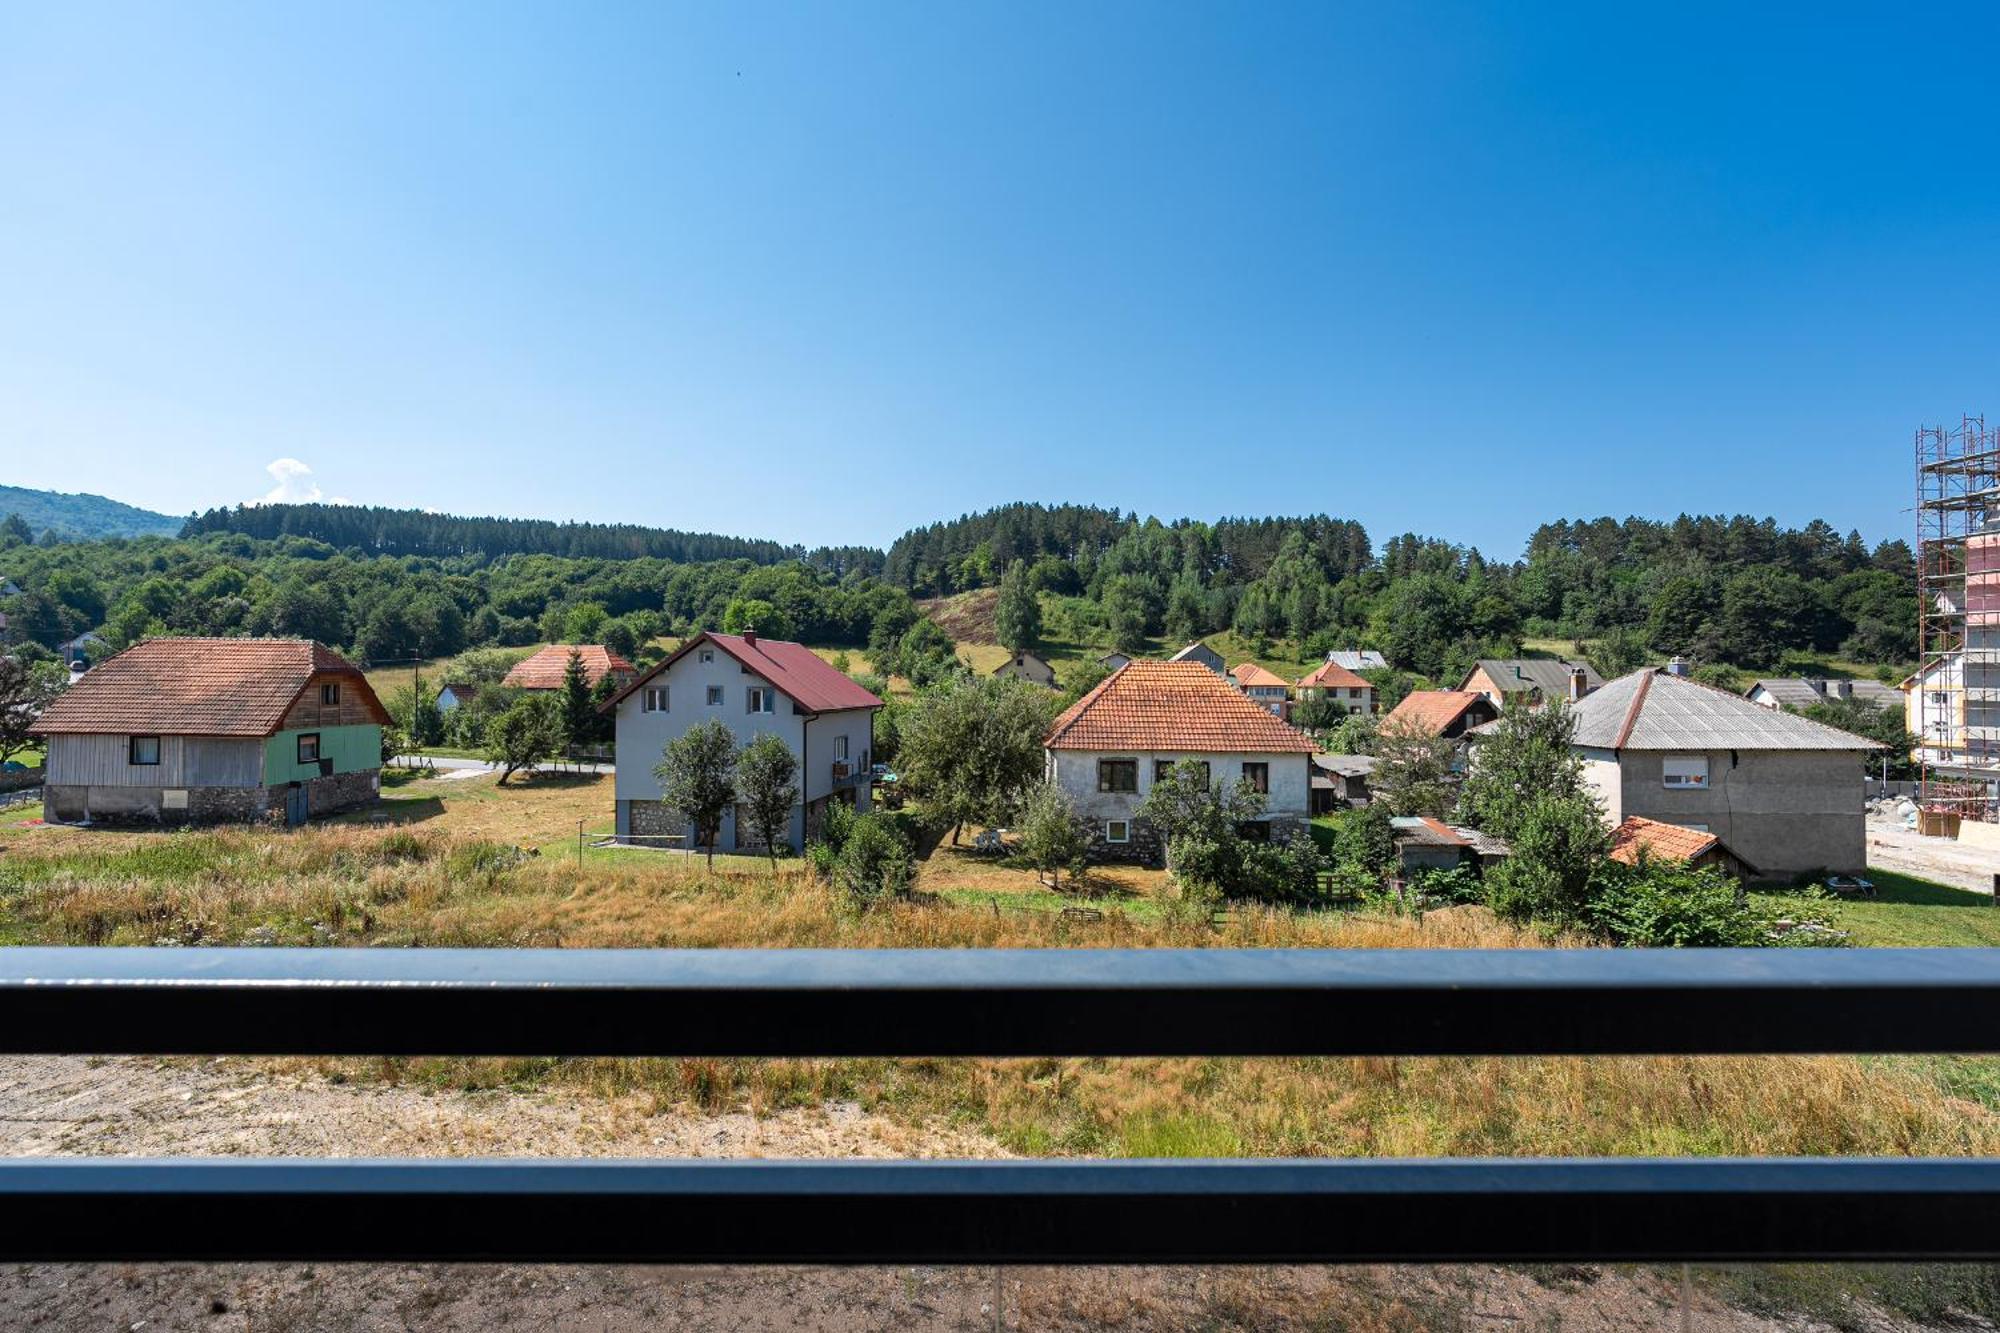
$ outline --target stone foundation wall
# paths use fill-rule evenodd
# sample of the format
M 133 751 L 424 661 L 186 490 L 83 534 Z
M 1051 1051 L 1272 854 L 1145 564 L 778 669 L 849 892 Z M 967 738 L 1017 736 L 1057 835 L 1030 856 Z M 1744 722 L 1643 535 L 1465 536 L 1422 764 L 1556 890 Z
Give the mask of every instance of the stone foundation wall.
M 379 797 L 379 770 L 362 770 L 311 779 L 306 783 L 309 815 L 313 817 L 341 812 L 372 803 Z M 282 811 L 284 807 L 283 789 L 273 789 L 270 808 Z
M 186 792 L 185 808 L 168 808 L 162 787 L 54 785 L 44 787 L 44 819 L 57 823 L 89 822 L 110 825 L 157 826 L 284 821 L 288 787 L 196 787 L 174 790 Z M 309 815 L 315 817 L 370 804 L 378 798 L 377 774 L 372 770 L 316 778 L 306 783 Z
M 264 788 L 210 788 L 188 789 L 188 808 L 183 811 L 162 811 L 162 822 L 223 823 L 247 823 L 262 820 L 275 808 L 281 821 L 284 805 L 281 791 L 274 799 Z
M 1105 821 L 1101 819 L 1092 820 L 1086 825 L 1090 838 L 1088 858 L 1092 863 L 1121 863 L 1160 866 L 1165 864 L 1165 849 L 1159 834 L 1147 819 L 1130 819 L 1129 842 L 1113 843 L 1105 840 Z
M 686 822 L 658 800 L 633 800 L 627 803 L 630 835 L 652 837 L 685 834 L 687 830 Z

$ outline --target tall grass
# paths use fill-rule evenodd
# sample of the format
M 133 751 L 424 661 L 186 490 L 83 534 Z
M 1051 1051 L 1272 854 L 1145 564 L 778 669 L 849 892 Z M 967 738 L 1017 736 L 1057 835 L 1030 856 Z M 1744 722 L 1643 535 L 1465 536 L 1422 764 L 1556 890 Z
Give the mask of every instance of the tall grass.
M 1845 1058 L 973 1060 L 459 1060 L 319 1062 L 344 1077 L 408 1080 L 442 1088 L 558 1088 L 601 1097 L 643 1097 L 653 1108 L 747 1106 L 761 1111 L 842 1099 L 913 1121 L 944 1120 L 985 1130 L 1013 1152 L 1123 1155 L 1990 1154 L 2000 1149 L 2000 1122 L 1982 1092 L 1997 1083 L 1993 1061 L 1863 1061 Z M 1087 920 L 922 899 L 857 913 L 798 866 L 729 859 L 710 876 L 699 861 L 635 853 L 629 862 L 585 864 L 421 831 L 345 828 L 278 834 L 242 831 L 190 833 L 102 850 L 9 856 L 0 871 L 0 939 L 15 943 L 763 947 L 1511 947 L 1541 942 L 1468 907 L 1413 920 L 1250 909 L 1211 927 L 1169 915 L 1147 920 L 1114 908 Z

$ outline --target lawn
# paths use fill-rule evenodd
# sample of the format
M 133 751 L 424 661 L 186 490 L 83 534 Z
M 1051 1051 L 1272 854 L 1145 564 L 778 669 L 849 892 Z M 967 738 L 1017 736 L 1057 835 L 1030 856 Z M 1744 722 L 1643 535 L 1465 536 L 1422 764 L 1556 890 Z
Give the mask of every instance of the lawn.
M 2000 911 L 1992 897 L 1885 870 L 1871 870 L 1866 873 L 1878 889 L 1874 898 L 1846 898 L 1839 903 L 1836 927 L 1849 932 L 1854 944 L 1879 947 L 2000 946 Z

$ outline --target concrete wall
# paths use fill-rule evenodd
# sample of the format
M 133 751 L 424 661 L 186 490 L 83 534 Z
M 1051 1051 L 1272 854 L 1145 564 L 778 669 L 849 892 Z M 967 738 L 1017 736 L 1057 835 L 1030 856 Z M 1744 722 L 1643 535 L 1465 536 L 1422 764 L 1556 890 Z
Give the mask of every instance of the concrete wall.
M 793 810 L 791 843 L 794 850 L 803 850 L 806 806 L 841 792 L 852 792 L 858 809 L 867 810 L 871 790 L 864 776 L 872 761 L 872 710 L 854 709 L 812 716 L 797 712 L 791 700 L 779 694 L 773 713 L 747 712 L 747 690 L 770 682 L 749 672 L 722 650 L 704 645 L 694 649 L 619 703 L 614 720 L 618 759 L 613 785 L 617 832 L 622 836 L 646 833 L 678 833 L 693 836 L 684 823 L 670 826 L 669 814 L 659 808 L 661 786 L 653 774 L 667 744 L 701 722 L 718 721 L 728 727 L 740 746 L 763 734 L 777 735 L 800 760 L 801 805 Z M 717 850 L 734 851 L 754 840 L 747 827 L 739 837 L 732 811 L 718 835 Z M 835 755 L 842 737 L 846 740 L 849 770 L 862 778 L 845 784 L 834 778 Z M 668 711 L 644 711 L 646 689 L 664 686 L 668 691 Z M 712 686 L 723 692 L 719 705 L 706 702 Z
M 1863 753 L 1855 751 L 1736 751 L 1707 751 L 1709 782 L 1707 789 L 1668 789 L 1662 784 L 1663 752 L 1625 750 L 1619 762 L 1618 804 L 1606 810 L 1613 821 L 1636 815 L 1678 824 L 1704 826 L 1766 878 L 1780 878 L 1811 870 L 1854 872 L 1866 868 Z M 1586 751 L 1586 773 L 1593 767 Z

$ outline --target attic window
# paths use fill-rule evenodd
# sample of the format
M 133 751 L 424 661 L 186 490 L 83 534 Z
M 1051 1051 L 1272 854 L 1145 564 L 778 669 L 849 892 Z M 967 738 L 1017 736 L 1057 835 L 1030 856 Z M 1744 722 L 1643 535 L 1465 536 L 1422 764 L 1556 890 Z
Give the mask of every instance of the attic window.
M 128 742 L 128 762 L 132 765 L 152 766 L 160 764 L 160 738 L 156 735 L 151 736 L 131 736 Z
M 699 651 L 698 657 L 701 664 L 711 664 L 714 660 L 714 650 L 705 648 Z
M 1691 789 L 1706 789 L 1709 785 L 1708 761 L 1706 756 L 1669 756 L 1663 758 L 1663 785 L 1668 788 Z
M 338 682 L 322 683 L 320 690 L 320 702 L 322 706 L 337 706 L 340 702 L 340 686 Z

